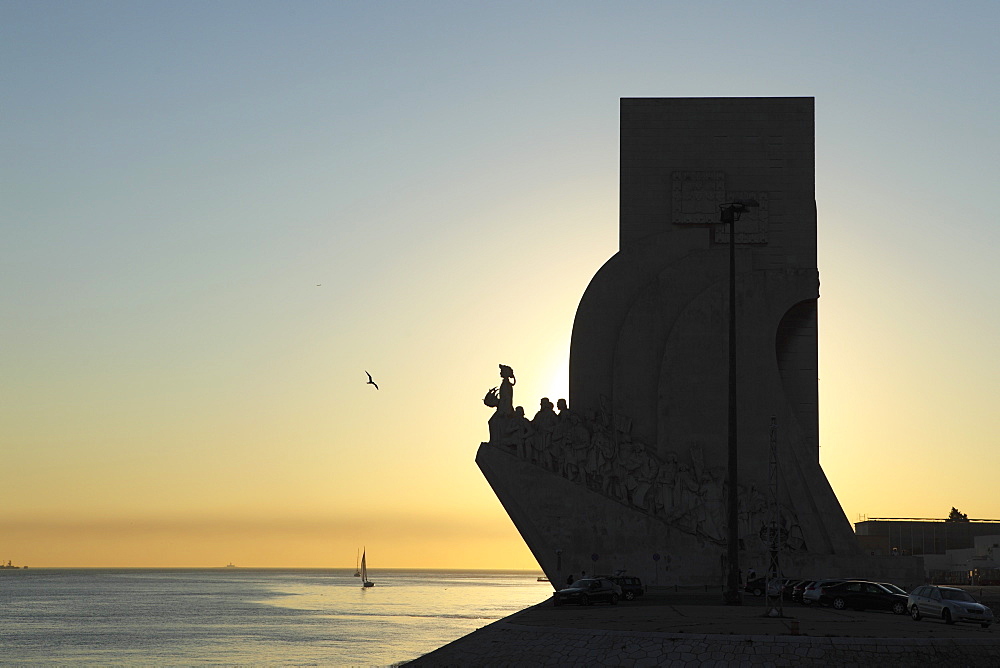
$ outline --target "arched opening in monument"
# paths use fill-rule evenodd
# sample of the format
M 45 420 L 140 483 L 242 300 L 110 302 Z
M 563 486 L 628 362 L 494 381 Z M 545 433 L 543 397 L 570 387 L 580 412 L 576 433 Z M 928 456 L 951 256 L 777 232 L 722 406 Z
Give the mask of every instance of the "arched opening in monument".
M 818 462 L 818 399 L 817 386 L 818 370 L 817 347 L 817 300 L 811 299 L 797 303 L 785 313 L 778 326 L 775 336 L 776 361 L 784 392 L 806 439 L 805 447 L 814 450 Z

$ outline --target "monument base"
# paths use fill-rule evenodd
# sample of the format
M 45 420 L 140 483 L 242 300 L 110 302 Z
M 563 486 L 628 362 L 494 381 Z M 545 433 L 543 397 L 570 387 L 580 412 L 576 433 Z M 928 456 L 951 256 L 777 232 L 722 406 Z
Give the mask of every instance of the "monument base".
M 647 586 L 722 585 L 725 581 L 726 544 L 701 532 L 703 528 L 683 517 L 670 521 L 575 482 L 492 444 L 482 443 L 475 460 L 546 576 L 556 588 L 581 575 L 613 575 L 619 573 L 640 577 Z M 842 577 L 892 582 L 907 588 L 924 582 L 922 557 L 885 557 L 861 555 L 859 549 L 851 554 L 829 554 L 800 550 L 780 553 L 783 575 L 790 577 Z M 745 578 L 750 568 L 764 576 L 770 559 L 765 545 L 747 534 L 739 555 Z

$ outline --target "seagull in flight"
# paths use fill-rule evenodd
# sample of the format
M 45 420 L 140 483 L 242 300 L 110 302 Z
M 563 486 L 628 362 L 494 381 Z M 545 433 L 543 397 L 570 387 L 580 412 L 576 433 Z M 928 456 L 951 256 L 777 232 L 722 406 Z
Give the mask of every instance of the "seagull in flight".
M 377 391 L 379 389 L 378 385 L 374 382 L 370 373 L 366 371 L 365 372 L 368 377 L 368 380 L 366 384 L 370 384 L 374 386 Z

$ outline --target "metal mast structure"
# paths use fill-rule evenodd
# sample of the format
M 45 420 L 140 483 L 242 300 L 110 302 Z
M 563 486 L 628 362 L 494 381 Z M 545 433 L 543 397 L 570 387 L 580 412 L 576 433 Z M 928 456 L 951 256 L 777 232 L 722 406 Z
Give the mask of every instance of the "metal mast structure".
M 769 562 L 765 586 L 765 604 L 767 608 L 767 615 L 774 617 L 783 617 L 783 598 L 781 588 L 776 581 L 781 577 L 780 556 L 781 547 L 785 539 L 785 531 L 781 522 L 778 492 L 779 469 L 777 451 L 777 428 L 776 419 L 773 415 L 770 422 L 769 437 L 769 509 L 770 521 L 767 530 L 767 540 L 769 551 Z

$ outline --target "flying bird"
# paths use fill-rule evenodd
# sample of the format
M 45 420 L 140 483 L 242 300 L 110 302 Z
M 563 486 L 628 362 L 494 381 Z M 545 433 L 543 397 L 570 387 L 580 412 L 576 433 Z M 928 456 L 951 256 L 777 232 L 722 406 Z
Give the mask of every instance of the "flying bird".
M 374 386 L 377 391 L 379 389 L 378 385 L 374 382 L 370 373 L 366 371 L 365 372 L 368 377 L 368 380 L 366 384 L 370 384 Z

